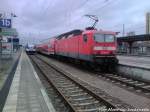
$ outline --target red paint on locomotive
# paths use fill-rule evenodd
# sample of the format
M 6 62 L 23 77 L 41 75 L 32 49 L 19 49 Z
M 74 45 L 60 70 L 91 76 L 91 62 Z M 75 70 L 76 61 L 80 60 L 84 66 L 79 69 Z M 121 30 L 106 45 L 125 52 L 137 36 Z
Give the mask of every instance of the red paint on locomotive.
M 42 50 L 44 51 L 39 51 L 47 54 L 53 54 L 55 55 L 68 57 L 72 58 L 86 61 L 94 63 L 103 64 L 104 62 L 108 62 L 117 63 L 118 61 L 116 57 L 116 54 L 117 44 L 115 36 L 116 34 L 115 32 L 105 31 L 99 30 L 101 31 L 93 30 L 87 30 L 83 31 L 79 30 L 73 30 L 75 31 L 68 32 L 60 35 L 54 38 L 46 40 L 48 41 L 43 43 L 42 44 Z

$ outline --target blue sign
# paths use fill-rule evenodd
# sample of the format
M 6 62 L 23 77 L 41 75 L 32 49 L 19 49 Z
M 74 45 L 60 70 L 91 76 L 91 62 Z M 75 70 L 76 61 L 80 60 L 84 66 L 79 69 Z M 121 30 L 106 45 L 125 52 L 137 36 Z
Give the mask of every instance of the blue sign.
M 13 38 L 8 38 L 8 42 L 11 42 L 13 39 L 14 44 L 15 42 L 18 43 L 19 42 L 19 38 L 15 38 L 11 39 Z
M 11 28 L 11 19 L 0 19 L 0 28 Z

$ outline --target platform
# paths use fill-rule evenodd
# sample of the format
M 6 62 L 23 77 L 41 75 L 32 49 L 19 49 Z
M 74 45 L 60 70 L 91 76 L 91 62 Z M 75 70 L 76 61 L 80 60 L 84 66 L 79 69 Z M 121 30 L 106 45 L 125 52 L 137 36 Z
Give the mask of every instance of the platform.
M 119 64 L 132 66 L 136 67 L 147 68 L 145 69 L 150 69 L 150 57 L 146 57 L 132 56 L 117 56 L 117 57 L 119 60 Z
M 11 85 L 7 99 L 5 105 L 3 109 L 3 112 L 55 112 L 55 110 L 43 86 L 31 63 L 28 57 L 25 52 L 22 52 L 14 77 Z

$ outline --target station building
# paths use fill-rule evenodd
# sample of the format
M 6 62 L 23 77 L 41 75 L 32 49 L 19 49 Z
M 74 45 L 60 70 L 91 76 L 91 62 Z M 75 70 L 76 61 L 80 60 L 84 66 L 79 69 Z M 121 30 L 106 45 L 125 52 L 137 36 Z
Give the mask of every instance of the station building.
M 146 13 L 146 20 L 145 18 L 146 22 L 145 21 L 146 25 L 146 30 L 145 34 L 140 35 L 136 35 L 135 32 L 131 32 L 127 33 L 127 35 L 123 37 L 118 37 L 121 39 L 118 39 L 118 53 L 133 54 L 141 54 L 150 55 L 150 13 L 148 13 L 150 12 Z

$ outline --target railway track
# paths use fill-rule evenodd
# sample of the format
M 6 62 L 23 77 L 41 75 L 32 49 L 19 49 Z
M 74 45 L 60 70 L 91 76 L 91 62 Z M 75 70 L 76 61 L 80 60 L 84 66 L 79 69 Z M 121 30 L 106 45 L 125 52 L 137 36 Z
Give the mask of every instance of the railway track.
M 36 64 L 34 63 L 32 63 L 41 81 L 43 85 L 44 86 L 49 98 L 50 98 L 51 101 L 56 111 L 57 112 L 70 112 L 70 108 L 67 104 L 66 106 L 66 103 L 61 95 L 60 94 L 59 95 L 57 91 L 53 86 L 41 72 L 38 68 Z
M 107 111 L 109 109 L 121 109 L 121 107 L 124 108 L 131 108 L 130 106 L 122 104 L 119 102 L 115 101 L 103 93 L 102 95 L 101 93 L 101 97 L 93 92 L 92 89 L 86 88 L 87 85 L 84 86 L 79 82 L 70 77 L 65 73 L 53 65 L 51 65 L 40 58 L 36 56 L 31 56 L 31 58 L 33 61 L 35 63 L 46 78 L 53 86 L 59 93 L 67 103 L 72 111 L 75 112 L 99 112 L 103 110 Z
M 150 97 L 150 82 L 146 82 L 141 80 L 135 79 L 131 77 L 127 77 L 127 76 L 115 73 L 112 74 L 108 73 L 110 74 L 106 73 L 100 73 L 93 70 L 94 69 L 89 70 L 86 68 L 82 69 L 85 70 L 87 72 L 91 73 L 91 72 L 98 75 L 95 76 L 98 76 L 100 78 L 102 77 L 106 79 L 104 80 L 111 80 L 112 83 L 116 84 L 121 87 L 123 87 L 129 90 L 135 90 L 131 92 L 141 93 L 143 93 L 141 94 L 147 97 Z M 69 63 L 70 65 L 74 67 L 74 66 L 80 69 L 82 67 L 79 65 L 80 66 L 76 65 L 78 66 L 71 64 L 73 63 Z
M 101 73 L 94 71 L 96 70 L 90 69 L 92 70 L 87 70 L 87 68 L 82 69 L 85 70 L 85 71 L 90 73 L 91 72 L 98 75 L 95 75 L 101 78 L 102 77 L 106 79 L 107 80 L 111 80 L 111 82 L 120 86 L 121 87 L 123 87 L 129 90 L 135 90 L 132 92 L 141 93 L 143 93 L 141 94 L 147 97 L 150 97 L 150 82 L 144 82 L 146 81 L 136 79 L 131 77 L 127 77 L 127 76 L 115 73 L 112 74 L 108 73 L 110 74 L 106 73 Z M 80 69 L 81 68 L 80 64 L 78 67 L 78 65 L 76 66 L 75 64 L 75 68 L 76 67 Z M 74 65 L 71 64 L 73 63 L 68 63 L 72 66 L 74 66 Z
M 122 75 L 112 74 L 99 74 L 98 72 L 98 76 L 101 78 L 102 77 L 106 79 L 107 80 L 109 80 L 113 83 L 117 84 L 121 86 L 124 86 L 125 88 L 125 86 L 130 89 L 133 89 L 137 92 L 144 93 L 144 95 L 149 96 L 150 96 L 150 83 L 135 79 L 134 79 L 130 77 L 126 77 Z

